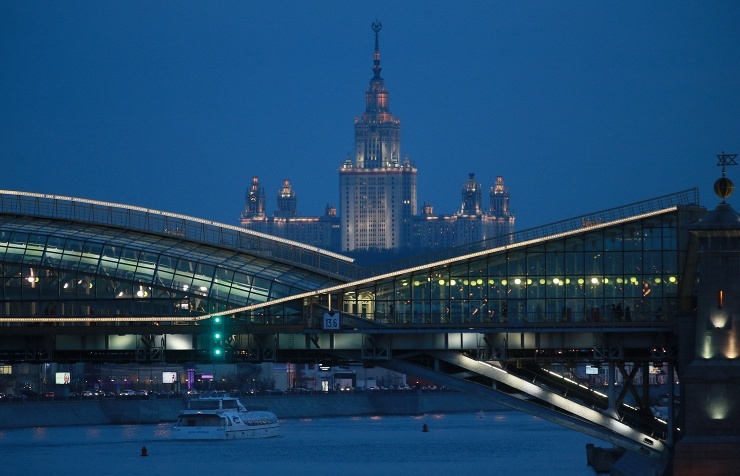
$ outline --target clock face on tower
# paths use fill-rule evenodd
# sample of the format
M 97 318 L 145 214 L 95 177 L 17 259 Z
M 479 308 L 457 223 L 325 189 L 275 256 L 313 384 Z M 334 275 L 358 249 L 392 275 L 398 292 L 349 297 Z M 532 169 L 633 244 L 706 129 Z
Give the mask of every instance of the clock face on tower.
M 250 201 L 252 202 L 256 202 L 257 198 L 255 195 L 251 195 L 250 197 Z

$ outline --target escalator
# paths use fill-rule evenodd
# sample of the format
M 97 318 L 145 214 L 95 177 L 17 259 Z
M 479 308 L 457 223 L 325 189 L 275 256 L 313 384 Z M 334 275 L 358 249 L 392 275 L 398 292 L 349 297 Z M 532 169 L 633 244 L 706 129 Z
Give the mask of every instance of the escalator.
M 618 402 L 610 409 L 608 396 L 573 380 L 565 378 L 542 367 L 537 361 L 531 360 L 515 363 L 502 363 L 502 369 L 518 377 L 582 405 L 605 413 L 614 412 L 615 418 L 635 429 L 661 439 L 665 439 L 667 434 L 667 425 L 665 421 L 655 418 L 650 409 Z

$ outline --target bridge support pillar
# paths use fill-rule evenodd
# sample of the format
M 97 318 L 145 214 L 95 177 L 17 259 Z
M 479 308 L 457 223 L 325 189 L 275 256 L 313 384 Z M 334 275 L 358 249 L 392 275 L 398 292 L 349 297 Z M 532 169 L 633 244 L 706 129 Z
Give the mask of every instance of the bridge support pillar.
M 616 366 L 614 360 L 609 360 L 608 364 L 607 373 L 607 379 L 608 399 L 609 405 L 608 410 L 610 415 L 617 418 L 616 390 L 615 386 L 616 378 Z

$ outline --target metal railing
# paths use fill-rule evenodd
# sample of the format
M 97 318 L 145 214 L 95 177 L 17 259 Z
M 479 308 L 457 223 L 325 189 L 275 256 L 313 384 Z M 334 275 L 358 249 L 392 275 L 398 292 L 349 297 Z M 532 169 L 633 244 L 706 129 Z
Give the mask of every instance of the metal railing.
M 699 205 L 699 191 L 697 187 L 687 190 L 622 206 L 575 217 L 506 235 L 497 236 L 491 239 L 423 254 L 416 256 L 378 265 L 369 269 L 368 277 L 381 275 L 426 264 L 433 263 L 490 249 L 506 246 L 547 237 L 622 220 L 679 206 Z
M 348 280 L 357 279 L 361 272 L 351 258 L 316 247 L 234 226 L 177 214 L 128 205 L 62 196 L 15 191 L 0 190 L 0 214 L 40 217 L 58 220 L 65 220 L 117 227 L 149 233 L 168 235 L 197 242 L 254 254 L 316 270 L 326 275 Z

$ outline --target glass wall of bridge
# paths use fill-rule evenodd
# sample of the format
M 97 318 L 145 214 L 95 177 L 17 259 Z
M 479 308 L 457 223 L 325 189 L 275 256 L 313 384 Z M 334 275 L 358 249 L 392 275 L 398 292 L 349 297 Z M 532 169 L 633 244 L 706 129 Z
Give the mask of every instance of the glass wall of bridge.
M 560 238 L 545 239 L 525 246 L 512 247 L 477 257 L 418 270 L 349 289 L 344 293 L 343 311 L 390 324 L 440 325 L 545 323 L 550 322 L 647 322 L 663 320 L 677 307 L 679 271 L 679 237 L 676 212 L 610 227 L 583 231 Z
M 196 316 L 262 302 L 337 283 L 332 279 L 303 269 L 234 251 L 163 236 L 145 235 L 137 232 L 18 219 L 1 223 L 0 232 L 0 317 L 110 317 L 163 316 Z M 287 303 L 274 311 L 278 320 L 302 316 L 301 303 Z M 269 317 L 255 313 L 238 317 L 271 324 Z

